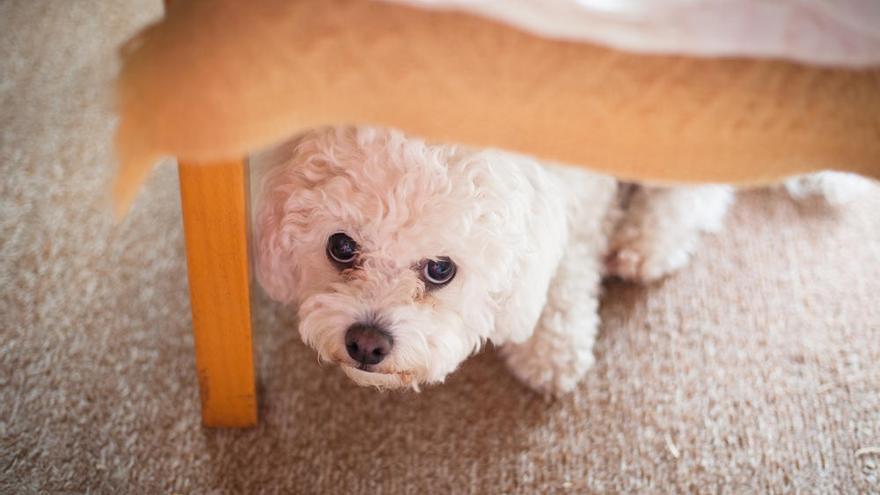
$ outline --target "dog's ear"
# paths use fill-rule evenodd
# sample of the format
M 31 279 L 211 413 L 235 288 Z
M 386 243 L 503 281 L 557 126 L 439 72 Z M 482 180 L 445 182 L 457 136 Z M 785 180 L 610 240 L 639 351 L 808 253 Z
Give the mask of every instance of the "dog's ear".
M 496 301 L 497 309 L 495 331 L 491 340 L 496 344 L 525 341 L 531 336 L 547 301 L 547 293 L 552 280 L 558 270 L 569 237 L 568 216 L 563 199 L 544 190 L 532 196 L 530 204 L 524 205 L 529 211 L 525 216 L 524 236 L 527 240 L 526 245 L 516 249 L 523 251 L 517 254 L 515 264 L 510 271 L 512 279 L 509 291 Z
M 295 179 L 290 167 L 296 156 L 296 150 L 309 135 L 305 134 L 252 155 L 250 162 L 255 186 L 252 190 L 251 197 L 256 199 L 252 218 L 254 267 L 257 280 L 270 298 L 285 304 L 291 303 L 295 298 L 294 289 L 297 275 L 295 263 L 291 263 L 292 253 L 290 234 L 284 229 L 285 205 L 290 198 Z

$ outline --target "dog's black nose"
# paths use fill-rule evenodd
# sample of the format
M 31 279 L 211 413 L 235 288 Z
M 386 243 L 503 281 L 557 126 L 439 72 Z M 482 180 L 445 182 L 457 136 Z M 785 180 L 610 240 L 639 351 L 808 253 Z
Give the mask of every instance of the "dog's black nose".
M 391 336 L 383 330 L 373 325 L 363 324 L 358 323 L 349 327 L 345 336 L 345 343 L 348 354 L 355 360 L 366 365 L 372 365 L 380 363 L 390 352 L 393 344 Z

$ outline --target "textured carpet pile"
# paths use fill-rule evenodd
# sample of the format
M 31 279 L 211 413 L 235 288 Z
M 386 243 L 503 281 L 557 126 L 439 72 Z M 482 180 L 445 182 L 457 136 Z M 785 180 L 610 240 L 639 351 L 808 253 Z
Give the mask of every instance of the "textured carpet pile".
M 416 393 L 384 393 L 355 387 L 337 369 L 319 366 L 313 353 L 298 342 L 293 316 L 257 293 L 253 302 L 260 397 L 260 426 L 243 432 L 201 428 L 176 172 L 172 166 L 159 167 L 125 223 L 114 226 L 103 191 L 112 170 L 110 145 L 114 124 L 107 88 L 116 70 L 115 46 L 162 11 L 159 2 L 122 2 L 0 1 L 0 469 L 0 493 L 583 493 L 587 492 L 814 493 L 880 493 L 880 194 L 836 211 L 791 202 L 785 195 L 765 191 L 744 194 L 731 213 L 728 230 L 709 239 L 691 267 L 663 283 L 645 288 L 613 283 L 607 287 L 595 367 L 575 394 L 549 403 L 515 383 L 491 348 L 469 361 L 443 385 Z

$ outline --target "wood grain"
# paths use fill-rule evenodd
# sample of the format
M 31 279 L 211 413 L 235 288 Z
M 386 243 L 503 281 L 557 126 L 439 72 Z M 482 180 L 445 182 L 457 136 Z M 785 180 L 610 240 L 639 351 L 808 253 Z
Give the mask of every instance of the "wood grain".
M 761 183 L 804 172 L 833 168 L 880 177 L 880 70 L 819 67 L 769 59 L 707 58 L 632 54 L 595 45 L 542 38 L 490 20 L 456 12 L 420 10 L 385 2 L 361 0 L 262 0 L 256 3 L 233 0 L 191 0 L 171 2 L 165 20 L 147 29 L 126 47 L 118 87 L 120 119 L 116 145 L 122 166 L 114 193 L 120 213 L 157 159 L 167 154 L 200 164 L 242 156 L 310 127 L 348 122 L 390 125 L 433 140 L 505 148 L 638 180 Z
M 182 210 L 185 234 L 197 369 L 201 396 L 203 421 L 206 426 L 229 427 L 246 427 L 255 425 L 257 420 L 249 288 L 249 274 L 247 232 L 247 167 L 243 161 L 229 161 L 208 166 L 180 163 L 179 170 Z

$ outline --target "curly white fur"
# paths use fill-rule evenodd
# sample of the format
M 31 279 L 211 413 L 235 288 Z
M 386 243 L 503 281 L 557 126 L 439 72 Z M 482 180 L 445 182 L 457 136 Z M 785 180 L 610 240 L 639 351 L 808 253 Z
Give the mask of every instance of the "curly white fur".
M 721 186 L 671 189 L 638 188 L 629 198 L 629 208 L 622 213 L 618 182 L 612 178 L 556 166 L 545 166 L 529 158 L 493 150 L 478 151 L 452 146 L 430 144 L 395 131 L 370 128 L 331 128 L 312 131 L 264 155 L 269 169 L 264 178 L 255 225 L 258 280 L 271 298 L 297 307 L 301 337 L 324 360 L 337 363 L 357 384 L 399 388 L 440 381 L 488 340 L 499 346 L 513 373 L 529 386 L 549 394 L 570 391 L 593 363 L 592 347 L 599 322 L 597 308 L 602 274 L 643 281 L 658 278 L 684 265 L 698 245 L 700 232 L 717 230 L 734 194 L 730 188 Z M 393 347 L 386 359 L 370 367 L 361 366 L 346 353 L 345 330 L 357 323 L 380 323 L 393 337 Z M 430 290 L 420 278 L 417 268 L 423 260 L 447 256 L 459 266 L 456 277 L 446 286 Z M 340 270 L 326 257 L 327 238 L 342 231 L 359 243 L 356 267 Z

